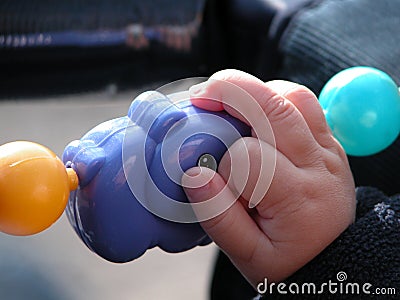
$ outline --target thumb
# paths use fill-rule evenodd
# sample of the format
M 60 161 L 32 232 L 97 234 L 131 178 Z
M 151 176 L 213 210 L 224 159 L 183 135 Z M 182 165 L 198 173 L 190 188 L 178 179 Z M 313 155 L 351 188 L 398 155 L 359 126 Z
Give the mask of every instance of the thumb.
M 212 206 L 208 206 L 208 210 L 200 209 L 195 205 L 193 207 L 195 214 L 200 217 L 200 223 L 204 230 L 215 243 L 234 260 L 247 260 L 252 256 L 259 240 L 255 237 L 260 236 L 261 232 L 259 228 L 247 212 L 246 208 L 240 201 L 236 201 L 238 198 L 232 190 L 231 191 L 223 178 L 217 173 L 207 168 L 195 167 L 188 170 L 182 179 L 182 184 L 189 201 L 195 204 L 212 199 L 214 201 Z M 206 178 L 210 179 L 203 186 L 199 186 L 199 182 Z M 204 215 L 210 213 L 209 218 L 205 220 Z M 219 207 L 216 210 L 214 206 Z M 214 213 L 219 210 L 218 214 Z

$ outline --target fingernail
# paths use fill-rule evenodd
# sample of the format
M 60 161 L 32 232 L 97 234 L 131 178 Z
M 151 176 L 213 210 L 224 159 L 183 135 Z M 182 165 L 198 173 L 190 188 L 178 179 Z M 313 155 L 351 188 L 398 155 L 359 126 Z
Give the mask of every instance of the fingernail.
M 192 95 L 196 96 L 204 94 L 207 87 L 207 81 L 191 86 L 189 89 L 189 94 Z
M 194 177 L 198 176 L 201 172 L 201 168 L 197 167 L 194 167 L 189 169 L 184 173 L 190 177 Z
M 182 176 L 182 185 L 185 192 L 191 203 L 192 202 L 200 202 L 205 200 L 209 198 L 210 190 L 210 186 L 209 182 L 203 185 L 204 178 L 199 178 L 201 172 L 201 168 L 193 168 L 188 170 L 185 174 L 188 176 Z
M 248 206 L 251 210 L 252 209 L 257 206 L 258 202 L 254 202 L 250 201 L 248 204 Z

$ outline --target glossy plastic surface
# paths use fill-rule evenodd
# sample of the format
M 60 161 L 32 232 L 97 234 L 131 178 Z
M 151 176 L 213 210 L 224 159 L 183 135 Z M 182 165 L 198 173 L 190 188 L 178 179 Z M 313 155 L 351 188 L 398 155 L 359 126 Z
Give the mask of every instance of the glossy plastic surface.
M 178 252 L 209 243 L 209 239 L 198 223 L 182 223 L 170 221 L 159 217 L 146 209 L 135 197 L 129 185 L 133 184 L 135 189 L 140 189 L 142 194 L 147 196 L 146 201 L 158 205 L 154 198 L 153 189 L 149 188 L 150 178 L 159 190 L 177 201 L 187 202 L 186 195 L 178 182 L 167 173 L 166 169 L 177 166 L 184 171 L 198 164 L 199 158 L 206 153 L 211 155 L 218 163 L 230 144 L 224 144 L 221 140 L 233 143 L 238 131 L 241 136 L 250 136 L 250 130 L 246 125 L 224 112 L 208 112 L 192 106 L 189 100 L 172 105 L 169 98 L 157 92 L 146 92 L 136 98 L 129 109 L 127 116 L 108 121 L 97 126 L 80 139 L 69 144 L 64 151 L 63 160 L 66 165 L 72 167 L 78 174 L 80 185 L 77 191 L 71 193 L 67 209 L 67 216 L 78 234 L 88 247 L 107 260 L 115 262 L 126 262 L 141 256 L 147 249 L 157 246 L 169 252 Z M 167 143 L 176 141 L 181 128 L 192 133 L 199 132 L 183 140 L 176 151 L 162 151 L 162 146 Z M 225 124 L 210 122 L 210 115 L 226 120 Z M 124 147 L 128 147 L 130 156 L 124 161 L 122 153 Z M 212 134 L 208 134 L 208 129 L 218 129 L 218 138 Z M 128 183 L 126 172 L 134 176 L 134 182 Z M 141 164 L 140 156 L 145 158 Z
M 0 146 L 0 231 L 14 235 L 29 235 L 37 233 L 47 228 L 51 225 L 60 217 L 64 210 L 67 203 L 70 191 L 77 187 L 77 179 L 75 173 L 71 170 L 67 171 L 61 161 L 52 151 L 41 145 L 31 142 L 19 141 L 6 144 Z
M 321 92 L 319 98 L 320 103 L 323 109 L 328 123 L 333 133 L 345 150 L 347 154 L 357 156 L 365 156 L 374 154 L 381 151 L 390 145 L 397 137 L 400 131 L 400 99 L 398 87 L 392 79 L 385 73 L 379 70 L 368 67 L 353 67 L 338 73 L 330 80 L 327 83 Z

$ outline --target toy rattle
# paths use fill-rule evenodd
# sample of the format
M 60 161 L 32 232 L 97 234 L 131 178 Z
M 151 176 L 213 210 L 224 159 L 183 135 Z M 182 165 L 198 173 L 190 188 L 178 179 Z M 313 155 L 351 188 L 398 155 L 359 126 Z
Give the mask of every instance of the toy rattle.
M 201 245 L 208 244 L 210 240 L 198 223 L 189 223 L 174 221 L 174 210 L 164 199 L 170 198 L 185 204 L 187 200 L 179 181 L 180 174 L 193 166 L 200 165 L 216 170 L 219 162 L 229 146 L 242 136 L 250 136 L 251 131 L 248 126 L 225 112 L 211 112 L 194 107 L 188 98 L 178 102 L 172 102 L 171 96 L 155 91 L 140 94 L 132 103 L 126 116 L 107 121 L 95 127 L 78 140 L 71 142 L 65 149 L 61 161 L 48 149 L 40 145 L 28 142 L 14 142 L 0 146 L 0 231 L 15 235 L 29 235 L 42 231 L 56 221 L 65 209 L 69 220 L 77 234 L 88 247 L 103 258 L 113 262 L 127 262 L 141 256 L 146 250 L 157 246 L 168 252 L 179 252 Z M 332 132 L 349 155 L 372 155 L 388 147 L 397 137 L 400 131 L 400 99 L 398 87 L 389 76 L 377 69 L 365 67 L 355 67 L 343 71 L 334 76 L 322 90 L 319 99 Z M 152 206 L 167 211 L 172 218 L 163 218 L 152 212 Z

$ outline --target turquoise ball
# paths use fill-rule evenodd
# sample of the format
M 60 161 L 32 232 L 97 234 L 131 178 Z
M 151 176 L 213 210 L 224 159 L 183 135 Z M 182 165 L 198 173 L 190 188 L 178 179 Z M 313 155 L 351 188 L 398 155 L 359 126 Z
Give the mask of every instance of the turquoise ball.
M 347 154 L 355 156 L 366 156 L 375 154 L 383 150 L 392 144 L 396 139 L 400 131 L 400 98 L 399 89 L 396 84 L 389 75 L 375 68 L 359 66 L 343 70 L 330 79 L 322 90 L 319 96 L 319 101 L 325 115 L 327 122 L 330 127 L 335 138 L 340 142 Z

